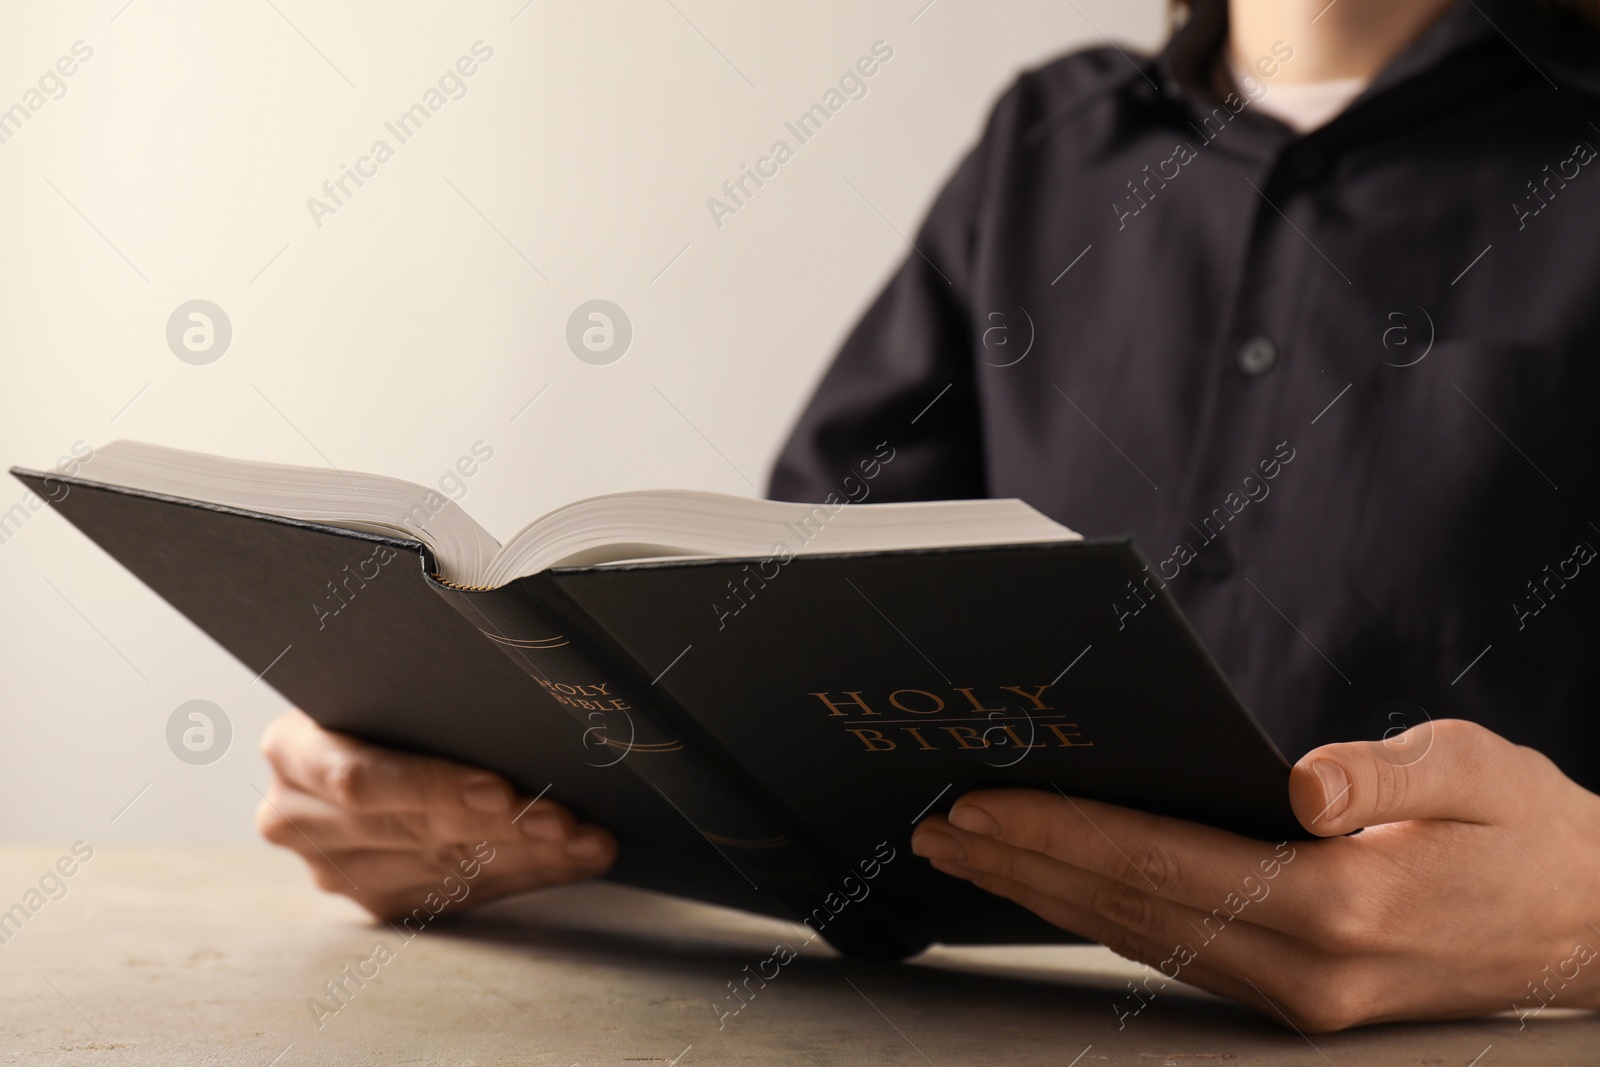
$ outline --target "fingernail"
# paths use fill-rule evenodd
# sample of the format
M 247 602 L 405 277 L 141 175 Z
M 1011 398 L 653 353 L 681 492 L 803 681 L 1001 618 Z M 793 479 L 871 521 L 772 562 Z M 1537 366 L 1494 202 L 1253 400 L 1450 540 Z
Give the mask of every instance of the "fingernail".
M 564 841 L 568 836 L 564 827 L 560 820 L 554 817 L 529 815 L 523 818 L 520 823 L 523 834 L 529 838 L 558 843 Z
M 1325 808 L 1317 818 L 1324 820 L 1333 820 L 1343 814 L 1349 804 L 1350 782 L 1343 768 L 1335 761 L 1323 759 L 1313 761 L 1311 767 L 1323 787 Z
M 947 817 L 951 823 L 961 829 L 977 834 L 998 837 L 1000 833 L 1000 826 L 992 816 L 981 808 L 971 805 L 956 805 Z
M 569 858 L 585 863 L 597 863 L 604 859 L 606 851 L 601 841 L 597 838 L 590 836 L 580 836 L 567 842 L 564 851 Z
M 934 830 L 920 830 L 912 838 L 912 849 L 915 854 L 931 860 L 951 861 L 964 864 L 967 852 L 960 842 L 950 835 Z
M 465 807 L 475 811 L 487 813 L 499 813 L 509 809 L 510 800 L 505 789 L 490 781 L 485 780 L 467 785 L 464 789 L 462 796 Z

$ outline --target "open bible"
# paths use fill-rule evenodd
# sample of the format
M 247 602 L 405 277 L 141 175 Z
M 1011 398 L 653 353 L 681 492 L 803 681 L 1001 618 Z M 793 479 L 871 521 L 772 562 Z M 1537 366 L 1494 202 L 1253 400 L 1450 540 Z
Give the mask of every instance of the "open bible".
M 621 853 L 611 879 L 794 920 L 847 952 L 900 957 L 930 944 L 1071 939 L 1025 910 L 930 869 L 906 845 L 916 821 L 974 788 L 1029 787 L 1114 802 L 1273 839 L 1302 836 L 1287 800 L 1288 764 L 1244 707 L 1130 539 L 1087 540 L 1017 500 L 792 504 L 689 491 L 624 492 L 575 502 L 535 519 L 502 545 L 440 493 L 395 478 L 230 459 L 118 441 L 96 450 L 74 475 L 14 468 L 12 473 L 240 661 L 324 726 L 384 744 L 473 763 L 505 775 L 527 794 L 556 798 L 617 834 Z M 1122 618 L 1130 589 L 1148 603 L 1131 625 Z

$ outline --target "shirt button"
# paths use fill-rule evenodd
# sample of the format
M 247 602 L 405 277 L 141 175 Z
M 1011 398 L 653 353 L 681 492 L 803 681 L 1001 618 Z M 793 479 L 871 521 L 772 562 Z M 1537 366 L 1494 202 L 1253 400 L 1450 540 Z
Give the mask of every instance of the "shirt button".
M 1252 376 L 1259 376 L 1272 369 L 1278 358 L 1277 348 L 1273 341 L 1265 337 L 1258 336 L 1247 341 L 1238 349 L 1237 362 L 1241 370 Z

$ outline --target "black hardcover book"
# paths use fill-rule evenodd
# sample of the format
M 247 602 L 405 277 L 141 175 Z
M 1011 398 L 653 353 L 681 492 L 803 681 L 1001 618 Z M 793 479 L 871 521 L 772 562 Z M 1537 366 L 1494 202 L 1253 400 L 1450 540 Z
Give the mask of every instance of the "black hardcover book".
M 388 478 L 227 460 L 118 441 L 70 473 L 12 469 L 19 479 L 266 682 L 330 730 L 493 769 L 529 795 L 547 792 L 618 836 L 614 881 L 796 920 L 848 953 L 902 957 L 930 944 L 1076 940 L 1015 905 L 936 872 L 908 852 L 914 823 L 973 788 L 1026 787 L 1103 800 L 1275 840 L 1304 837 L 1287 801 L 1288 764 L 1243 706 L 1131 540 L 1085 541 L 1016 501 L 790 505 L 687 492 L 622 494 L 558 508 L 500 547 L 440 494 Z

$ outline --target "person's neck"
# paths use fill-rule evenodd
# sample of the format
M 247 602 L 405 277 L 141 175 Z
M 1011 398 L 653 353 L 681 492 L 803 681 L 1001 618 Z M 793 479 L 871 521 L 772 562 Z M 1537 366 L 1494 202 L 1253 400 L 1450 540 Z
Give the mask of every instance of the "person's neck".
M 1279 78 L 1282 82 L 1308 82 L 1350 78 L 1369 79 L 1432 25 L 1455 0 L 1335 0 L 1330 4 L 1329 0 L 1229 0 L 1231 44 L 1239 61 L 1248 65 L 1257 57 L 1274 55 L 1274 44 L 1281 41 L 1293 49 L 1293 61 L 1281 64 Z

